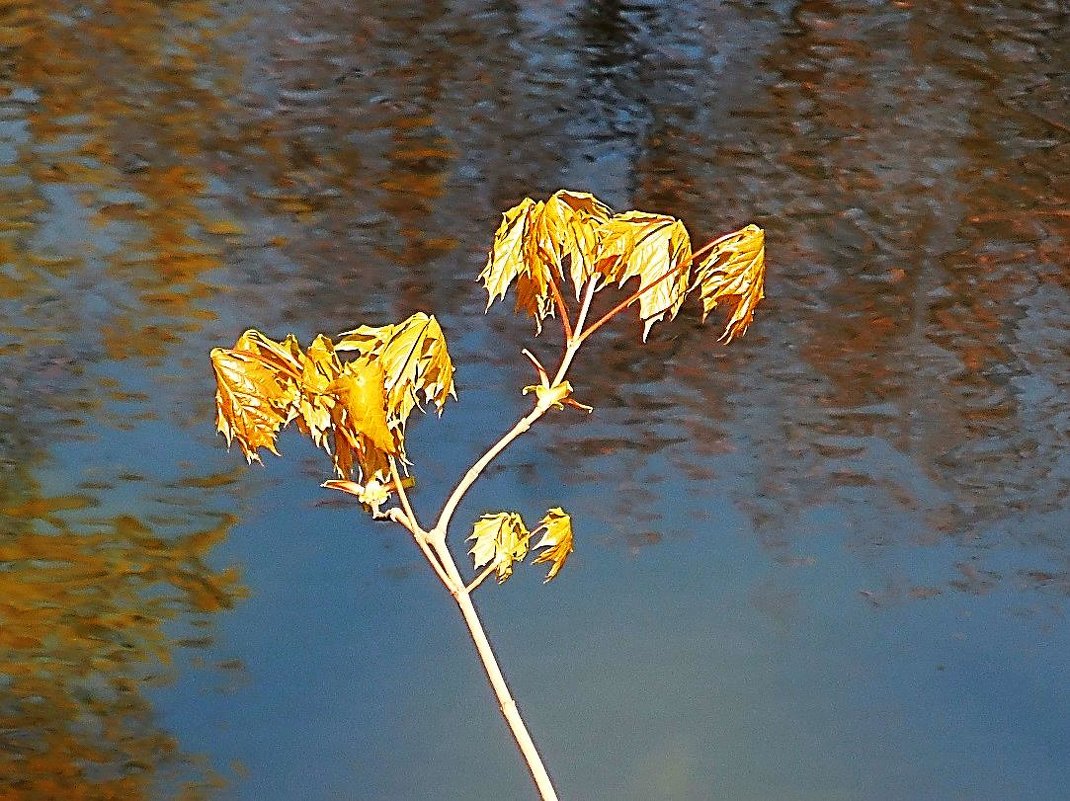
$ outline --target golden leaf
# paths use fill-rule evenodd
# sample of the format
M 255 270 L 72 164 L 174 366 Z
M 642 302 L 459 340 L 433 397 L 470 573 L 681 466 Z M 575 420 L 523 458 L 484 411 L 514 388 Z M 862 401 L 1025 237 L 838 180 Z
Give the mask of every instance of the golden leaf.
M 272 349 L 267 349 L 267 353 L 253 343 L 256 332 L 246 332 L 233 350 L 218 348 L 212 350 L 211 359 L 216 379 L 217 430 L 223 434 L 229 446 L 236 439 L 248 462 L 261 461 L 257 449 L 263 447 L 276 454 L 275 439 L 277 432 L 291 419 L 300 396 L 300 389 L 287 360 L 285 370 L 273 356 L 279 355 Z M 280 345 L 264 338 L 266 342 L 281 349 Z
M 488 292 L 488 308 L 496 300 L 504 296 L 511 283 L 516 280 L 516 309 L 532 316 L 540 334 L 543 320 L 555 313 L 551 282 L 561 287 L 566 270 L 571 278 L 578 298 L 581 289 L 592 275 L 600 225 L 609 219 L 611 211 L 591 194 L 560 189 L 544 203 L 526 198 L 504 214 L 480 278 Z
M 716 241 L 712 250 L 696 268 L 692 288 L 698 288 L 703 305 L 703 320 L 723 300 L 731 304 L 731 314 L 721 338 L 729 342 L 746 331 L 753 318 L 753 310 L 764 297 L 765 253 L 764 230 L 752 224 L 740 230 L 726 235 Z
M 640 317 L 644 324 L 643 337 L 645 341 L 652 326 L 668 314 L 671 320 L 678 314 L 689 287 L 689 273 L 692 254 L 690 239 L 684 225 L 676 218 L 637 211 L 629 211 L 615 216 L 599 228 L 600 243 L 595 265 L 596 272 L 608 281 L 621 286 L 633 278 L 639 277 L 638 298 Z
M 386 481 L 390 473 L 390 457 L 397 456 L 404 464 L 403 425 L 419 391 L 440 406 L 448 394 L 453 394 L 452 367 L 437 321 L 426 315 L 416 315 L 403 325 L 361 330 L 370 337 L 356 337 L 358 344 L 349 341 L 337 348 L 327 336 L 318 336 L 304 353 L 292 335 L 278 343 L 256 331 L 245 332 L 232 350 L 217 349 L 211 354 L 217 378 L 217 426 L 229 442 L 237 438 L 248 460 L 258 459 L 256 449 L 263 446 L 276 453 L 275 438 L 280 428 L 295 419 L 299 429 L 332 456 L 336 473 L 346 480 L 357 467 L 364 482 Z M 356 359 L 343 363 L 337 351 L 359 351 Z M 390 406 L 392 397 L 401 411 Z
M 539 260 L 557 276 L 564 276 L 567 267 L 578 300 L 584 286 L 593 274 L 593 263 L 598 247 L 598 228 L 611 217 L 612 211 L 591 194 L 558 190 L 545 204 L 535 208 L 529 214 L 525 236 L 529 261 Z
M 251 329 L 244 332 L 236 342 L 233 350 L 237 352 L 253 354 L 278 374 L 299 381 L 303 372 L 305 359 L 298 342 L 292 334 L 287 336 L 283 341 L 277 342 L 267 337 L 258 330 Z
M 541 321 L 546 317 L 553 314 L 553 302 L 549 284 L 552 279 L 547 266 L 536 256 L 529 233 L 529 223 L 533 215 L 540 215 L 545 204 L 526 198 L 505 213 L 497 231 L 484 269 L 479 276 L 488 292 L 488 309 L 497 298 L 503 298 L 510 284 L 516 280 L 516 309 L 525 312 L 535 319 L 537 331 L 541 332 Z
M 453 378 L 454 371 L 443 333 L 436 317 L 417 312 L 401 323 L 379 327 L 366 326 L 341 334 L 336 347 L 337 351 L 355 351 L 371 363 L 377 363 L 382 367 L 387 397 L 386 409 L 389 426 L 403 432 L 404 426 L 412 410 L 420 401 L 421 393 L 425 402 L 433 402 L 440 412 L 447 398 L 456 396 Z
M 519 514 L 502 512 L 483 516 L 474 524 L 473 533 L 467 539 L 475 541 L 470 553 L 473 557 L 476 570 L 488 565 L 493 565 L 496 569 L 498 582 L 503 583 L 512 573 L 512 564 L 525 558 L 528 552 L 528 542 L 531 535 L 527 530 Z
M 397 455 L 397 443 L 394 435 L 388 427 L 386 407 L 387 401 L 384 370 L 380 361 L 363 357 L 353 362 L 346 363 L 327 390 L 339 400 L 335 422 L 336 432 L 343 432 L 354 444 L 360 436 L 365 437 L 373 446 L 391 455 Z
M 537 558 L 533 560 L 533 564 L 553 562 L 544 583 L 554 579 L 573 551 L 573 535 L 571 517 L 558 506 L 549 510 L 535 530 L 544 529 L 544 534 L 534 548 L 547 548 Z
M 489 296 L 487 308 L 495 301 L 504 297 L 510 284 L 526 269 L 524 257 L 525 230 L 529 211 L 535 204 L 531 199 L 526 198 L 520 203 L 502 214 L 502 221 L 495 235 L 487 263 L 479 277 L 483 282 Z
M 328 436 L 333 430 L 333 411 L 338 399 L 328 391 L 341 371 L 341 363 L 329 338 L 319 335 L 308 348 L 301 376 L 301 396 L 298 405 L 297 423 L 300 430 L 309 436 L 317 446 L 331 453 Z

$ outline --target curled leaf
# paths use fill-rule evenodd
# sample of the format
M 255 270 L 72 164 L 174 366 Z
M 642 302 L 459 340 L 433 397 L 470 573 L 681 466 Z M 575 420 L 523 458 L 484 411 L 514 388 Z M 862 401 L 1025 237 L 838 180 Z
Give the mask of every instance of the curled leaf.
M 533 564 L 546 563 L 553 563 L 544 583 L 553 579 L 564 565 L 573 550 L 573 535 L 571 517 L 558 506 L 549 510 L 535 530 L 544 529 L 544 534 L 534 548 L 546 548 L 537 558 L 533 560 Z
M 533 246 L 529 231 L 530 217 L 540 215 L 544 204 L 525 197 L 523 201 L 504 213 L 485 266 L 480 275 L 489 296 L 487 308 L 497 299 L 504 296 L 510 284 L 516 281 L 516 310 L 525 312 L 534 318 L 538 331 L 541 331 L 542 320 L 553 313 L 553 301 L 549 286 L 552 278 L 545 262 L 537 256 L 537 248 Z
M 621 286 L 634 277 L 639 279 L 638 298 L 640 318 L 644 324 L 643 337 L 645 341 L 652 326 L 667 315 L 672 320 L 680 310 L 689 286 L 689 275 L 692 252 L 689 236 L 683 224 L 675 218 L 637 211 L 631 211 L 613 216 L 597 230 L 600 241 L 594 270 L 607 281 Z
M 294 415 L 300 395 L 299 385 L 295 375 L 297 360 L 274 359 L 274 349 L 261 349 L 256 343 L 261 336 L 258 332 L 251 331 L 244 333 L 233 350 L 218 348 L 212 350 L 211 359 L 216 379 L 217 430 L 223 434 L 229 446 L 236 439 L 247 461 L 261 461 L 257 450 L 263 447 L 276 454 L 275 440 L 277 433 Z
M 276 453 L 275 438 L 281 428 L 292 421 L 320 447 L 331 454 L 337 474 L 345 481 L 356 471 L 362 487 L 387 482 L 392 456 L 405 464 L 404 427 L 409 413 L 421 400 L 441 407 L 448 396 L 455 395 L 452 365 L 438 321 L 425 314 L 417 314 L 397 325 L 375 328 L 366 326 L 344 334 L 337 345 L 320 334 L 304 353 L 292 335 L 279 343 L 254 330 L 244 333 L 233 349 L 213 349 L 212 360 L 217 382 L 217 426 L 229 443 L 236 438 L 248 460 L 259 460 L 257 449 L 263 446 Z M 356 357 L 344 362 L 339 355 L 355 352 Z
M 519 514 L 512 512 L 501 512 L 482 516 L 474 525 L 473 532 L 467 539 L 475 542 L 469 553 L 473 556 L 475 570 L 491 565 L 496 568 L 498 582 L 503 583 L 512 573 L 513 562 L 524 560 L 528 552 L 528 543 L 531 535 L 527 530 Z
M 502 297 L 515 279 L 516 309 L 532 316 L 540 333 L 543 319 L 554 314 L 553 287 L 560 291 L 567 273 L 578 297 L 582 288 L 594 273 L 594 260 L 598 249 L 599 227 L 610 218 L 611 210 L 591 194 L 560 189 L 545 202 L 525 199 L 504 214 L 480 278 L 488 292 L 488 308 L 497 299 Z
M 392 428 L 403 429 L 412 410 L 421 402 L 434 403 L 440 412 L 447 398 L 456 396 L 453 378 L 454 370 L 442 330 L 436 318 L 423 313 L 416 313 L 401 323 L 379 327 L 365 326 L 341 334 L 335 348 L 339 351 L 353 351 L 365 358 L 368 364 L 378 363 L 382 368 L 387 396 L 387 418 Z
M 722 300 L 730 304 L 731 312 L 722 339 L 729 341 L 745 332 L 752 321 L 754 308 L 764 297 L 765 255 L 764 229 L 752 224 L 717 239 L 711 251 L 696 268 L 692 288 L 699 291 L 703 306 L 703 320 Z
M 563 277 L 567 271 L 572 281 L 577 300 L 586 281 L 593 275 L 593 262 L 598 246 L 598 228 L 610 218 L 611 210 L 591 194 L 558 190 L 544 204 L 533 209 L 528 219 L 526 235 L 529 259 L 541 261 L 556 277 Z

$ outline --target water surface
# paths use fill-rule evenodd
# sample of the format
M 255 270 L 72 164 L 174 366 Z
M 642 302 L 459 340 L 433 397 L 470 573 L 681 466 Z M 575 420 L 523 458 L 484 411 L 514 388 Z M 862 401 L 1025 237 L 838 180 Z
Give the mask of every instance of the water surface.
M 303 338 L 430 311 L 440 317 L 458 368 L 459 403 L 409 429 L 418 509 L 430 517 L 459 474 L 524 410 L 530 324 L 497 307 L 487 316 L 477 275 L 501 210 L 562 187 L 593 192 L 611 205 L 679 215 L 699 243 L 753 220 L 768 230 L 768 297 L 747 337 L 725 349 L 692 307 L 641 345 L 637 320 L 620 321 L 579 357 L 574 385 L 595 416 L 561 415 L 515 446 L 459 510 L 455 541 L 482 511 L 513 507 L 532 520 L 559 504 L 577 521 L 578 553 L 551 586 L 531 569 L 477 594 L 488 628 L 563 798 L 694 801 L 1052 801 L 1070 788 L 1070 626 L 1066 617 L 1070 578 L 1070 169 L 1070 13 L 1063 2 L 392 2 L 7 2 L 0 4 L 0 576 L 0 797 L 15 799 L 502 799 L 534 796 L 452 606 L 404 537 L 318 489 L 330 465 L 294 434 L 282 439 L 284 457 L 250 469 L 214 435 L 209 350 L 251 326 Z M 551 360 L 557 341 L 550 330 L 533 347 Z

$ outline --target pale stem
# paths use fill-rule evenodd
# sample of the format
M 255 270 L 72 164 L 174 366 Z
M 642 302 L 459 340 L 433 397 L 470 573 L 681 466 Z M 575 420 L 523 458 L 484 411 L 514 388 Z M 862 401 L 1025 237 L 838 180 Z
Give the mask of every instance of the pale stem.
M 402 482 L 394 459 L 390 458 L 391 474 L 404 510 L 395 508 L 388 511 L 388 516 L 400 524 L 408 530 L 438 577 L 446 587 L 452 590 L 452 584 L 438 556 L 431 549 L 428 544 L 428 535 L 419 524 L 413 511 Z
M 497 569 L 496 565 L 492 563 L 485 568 L 466 588 L 466 591 L 470 594 L 493 572 Z
M 501 711 L 515 739 L 543 801 L 558 801 L 558 797 L 545 767 L 506 683 L 469 593 L 465 591 L 455 596 L 499 705 Z
M 516 742 L 540 795 L 541 801 L 558 801 L 558 797 L 542 760 L 512 696 L 469 593 L 442 535 L 436 530 L 430 533 L 432 546 L 442 561 L 448 574 L 453 588 L 451 592 L 461 612 L 483 666 L 486 675 L 498 702 L 500 710 Z
M 391 456 L 389 462 L 392 477 L 400 500 L 403 508 L 414 528 L 420 529 L 420 525 L 411 505 L 408 496 L 397 467 L 396 460 Z
M 490 463 L 516 439 L 525 432 L 550 409 L 538 402 L 533 409 L 524 416 L 480 457 L 466 473 L 449 496 L 435 525 L 427 534 L 427 543 L 439 560 L 446 574 L 445 582 L 460 609 L 504 718 L 520 750 L 543 801 L 557 801 L 557 796 L 547 771 L 511 694 L 471 598 L 471 593 L 493 572 L 494 566 L 488 566 L 467 587 L 446 544 L 446 534 L 453 515 L 464 496 Z M 587 317 L 596 288 L 596 282 L 592 279 L 587 287 L 574 329 L 569 330 L 566 316 L 562 313 L 566 327 L 566 344 L 552 387 L 562 382 L 583 339 L 579 334 Z M 560 294 L 555 285 L 555 299 L 560 299 Z
M 505 435 L 481 456 L 463 477 L 447 500 L 432 532 L 437 532 L 444 538 L 452 516 L 464 495 L 491 461 L 519 436 L 528 430 L 535 421 L 545 414 L 546 408 L 538 406 L 519 420 Z

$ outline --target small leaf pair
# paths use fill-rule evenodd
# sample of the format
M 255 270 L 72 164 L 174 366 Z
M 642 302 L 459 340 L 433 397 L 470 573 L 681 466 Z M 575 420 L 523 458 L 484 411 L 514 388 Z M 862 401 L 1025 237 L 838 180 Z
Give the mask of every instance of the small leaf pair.
M 570 516 L 558 507 L 549 510 L 536 528 L 529 532 L 520 515 L 514 512 L 502 512 L 484 515 L 474 524 L 473 533 L 468 539 L 475 542 L 470 552 L 477 570 L 487 567 L 494 567 L 498 582 L 502 583 L 512 575 L 514 563 L 521 561 L 528 555 L 530 539 L 542 530 L 543 536 L 533 548 L 546 548 L 532 563 L 552 563 L 545 581 L 550 581 L 557 575 L 573 550 L 573 534 Z

